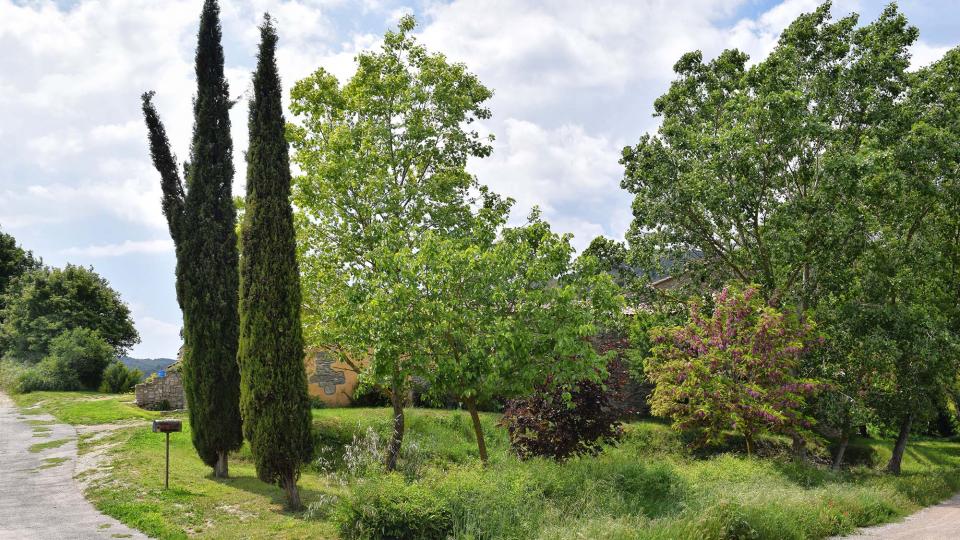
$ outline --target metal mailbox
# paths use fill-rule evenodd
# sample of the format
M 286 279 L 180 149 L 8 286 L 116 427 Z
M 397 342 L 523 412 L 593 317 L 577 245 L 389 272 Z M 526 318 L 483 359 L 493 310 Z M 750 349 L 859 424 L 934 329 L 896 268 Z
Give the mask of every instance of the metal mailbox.
M 164 433 L 166 440 L 165 467 L 164 488 L 169 489 L 169 449 L 170 433 L 178 432 L 182 432 L 182 421 L 174 419 L 161 419 L 152 421 L 152 431 L 156 433 Z
M 182 432 L 182 421 L 173 419 L 163 419 L 161 420 L 154 420 L 152 424 L 152 430 L 156 433 L 163 433 Z

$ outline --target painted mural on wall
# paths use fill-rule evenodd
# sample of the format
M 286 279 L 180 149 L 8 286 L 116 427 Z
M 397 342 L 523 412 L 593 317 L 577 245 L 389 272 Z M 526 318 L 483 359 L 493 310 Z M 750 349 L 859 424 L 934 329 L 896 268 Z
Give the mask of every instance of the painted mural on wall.
M 357 385 L 357 373 L 348 365 L 339 361 L 327 351 L 316 350 L 308 350 L 305 359 L 305 365 L 308 381 L 308 389 L 310 395 L 319 397 L 325 404 L 331 407 L 341 407 L 349 405 L 354 391 Z

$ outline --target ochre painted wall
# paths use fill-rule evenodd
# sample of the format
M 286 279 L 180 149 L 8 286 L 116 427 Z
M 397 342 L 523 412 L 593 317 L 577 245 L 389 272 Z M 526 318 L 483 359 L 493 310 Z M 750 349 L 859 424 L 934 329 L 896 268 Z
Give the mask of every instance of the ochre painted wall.
M 308 391 L 311 396 L 318 396 L 328 407 L 344 407 L 350 405 L 352 395 L 357 385 L 357 373 L 348 365 L 337 360 L 335 356 L 326 351 L 318 349 L 308 349 L 305 358 L 305 365 L 308 381 Z

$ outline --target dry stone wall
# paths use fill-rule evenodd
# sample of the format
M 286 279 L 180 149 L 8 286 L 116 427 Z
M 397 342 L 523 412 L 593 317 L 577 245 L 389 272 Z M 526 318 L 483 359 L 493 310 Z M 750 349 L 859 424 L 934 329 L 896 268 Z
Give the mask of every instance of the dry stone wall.
M 174 410 L 186 408 L 186 400 L 182 382 L 179 372 L 168 368 L 165 377 L 156 377 L 135 386 L 136 403 L 139 407 L 150 410 Z

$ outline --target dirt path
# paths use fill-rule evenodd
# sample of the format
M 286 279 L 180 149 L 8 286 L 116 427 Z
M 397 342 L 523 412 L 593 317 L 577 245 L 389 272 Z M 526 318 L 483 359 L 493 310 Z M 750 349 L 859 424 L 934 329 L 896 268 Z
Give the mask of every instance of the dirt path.
M 53 418 L 47 415 L 21 415 L 8 396 L 0 392 L 0 539 L 71 539 L 148 538 L 142 534 L 99 512 L 85 499 L 73 477 L 77 461 L 76 432 L 71 426 L 53 423 Z M 46 443 L 46 449 L 35 446 Z
M 880 526 L 865 528 L 861 529 L 851 536 L 844 537 L 844 540 L 882 539 L 887 540 L 954 540 L 960 538 L 960 493 L 937 505 L 929 507 L 909 516 L 903 521 Z

